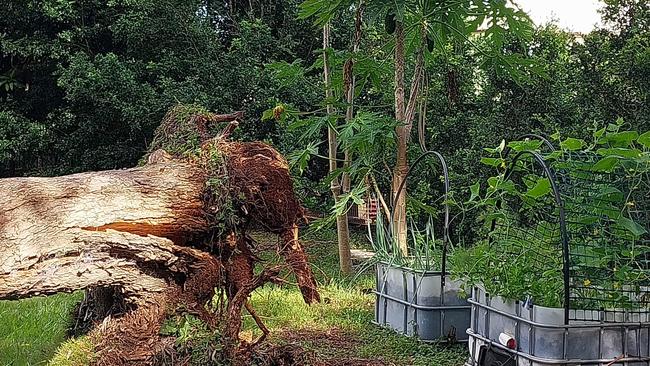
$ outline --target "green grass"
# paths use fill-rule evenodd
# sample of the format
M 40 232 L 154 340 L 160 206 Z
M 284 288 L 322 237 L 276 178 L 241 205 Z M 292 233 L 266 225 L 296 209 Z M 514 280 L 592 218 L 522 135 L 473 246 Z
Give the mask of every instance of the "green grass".
M 75 304 L 79 302 L 83 296 L 82 292 L 73 294 L 62 294 L 46 297 L 40 297 L 17 301 L 0 301 L 0 365 L 5 366 L 12 365 L 44 365 L 54 354 L 60 343 L 64 341 Z
M 76 338 L 70 339 L 63 343 L 63 345 L 59 347 L 53 358 L 49 361 L 48 366 L 85 366 L 90 364 L 95 357 L 94 346 L 88 336 L 83 336 Z
M 298 289 L 294 286 L 267 286 L 253 293 L 251 303 L 272 333 L 272 339 L 280 343 L 286 341 L 297 342 L 307 349 L 325 357 L 344 357 L 352 359 L 360 359 L 379 360 L 400 365 L 454 366 L 463 364 L 467 357 L 466 346 L 448 346 L 441 344 L 428 344 L 409 337 L 402 336 L 372 324 L 374 295 L 368 293 L 374 286 L 374 276 L 372 270 L 353 276 L 344 276 L 339 272 L 336 239 L 330 232 L 320 236 L 308 235 L 303 240 L 318 280 L 322 303 L 308 306 L 304 302 Z M 246 316 L 244 320 L 244 330 L 248 337 L 256 337 L 260 334 L 251 316 Z M 363 238 L 363 233 L 355 232 L 352 236 L 354 248 L 367 248 L 368 245 Z M 340 339 L 335 345 L 327 341 L 334 329 Z M 300 338 L 291 335 L 296 333 L 300 334 Z M 265 241 L 263 236 L 259 241 Z

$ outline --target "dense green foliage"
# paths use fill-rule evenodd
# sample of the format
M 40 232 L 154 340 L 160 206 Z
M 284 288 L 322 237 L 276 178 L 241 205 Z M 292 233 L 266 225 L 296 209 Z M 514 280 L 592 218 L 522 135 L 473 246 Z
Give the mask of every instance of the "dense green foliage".
M 511 142 L 507 146 L 511 153 L 506 153 L 506 143 L 490 150 L 494 156 L 482 160 L 498 174 L 471 187 L 472 195 L 465 208 L 480 211 L 483 224 L 481 239 L 473 248 L 455 251 L 452 261 L 454 273 L 463 278 L 466 286 L 481 285 L 491 294 L 522 300 L 528 298 L 539 305 L 563 307 L 565 290 L 570 293 L 571 308 L 587 309 L 644 308 L 648 306 L 646 291 L 650 279 L 647 268 L 648 243 L 650 227 L 650 131 L 640 133 L 621 129 L 623 122 L 618 123 L 595 131 L 590 141 L 574 138 L 565 138 L 557 142 L 558 150 L 552 150 L 535 140 Z M 565 237 L 568 245 L 567 269 L 569 273 L 568 288 L 564 289 L 563 267 L 565 263 L 563 244 Z M 530 151 L 534 151 L 555 174 L 551 177 L 541 168 L 541 164 Z M 566 238 L 562 233 L 561 215 L 565 217 Z M 563 213 L 559 210 L 558 199 L 563 202 Z
M 328 1 L 286 0 L 217 1 L 203 0 L 5 0 L 0 8 L 0 177 L 27 175 L 55 175 L 87 170 L 133 167 L 145 153 L 166 110 L 179 103 L 198 106 L 220 114 L 243 109 L 246 117 L 236 134 L 243 140 L 269 140 L 292 158 L 298 177 L 297 191 L 306 206 L 322 210 L 331 206 L 326 179 L 326 148 L 324 130 L 335 121 L 324 116 L 325 103 L 332 103 L 339 114 L 345 109 L 343 64 L 354 56 L 358 104 L 363 106 L 347 125 L 339 125 L 340 148 L 356 152 L 352 168 L 363 178 L 370 170 L 381 191 L 389 191 L 394 154 L 396 122 L 393 115 L 393 44 L 391 32 L 393 18 L 418 23 L 417 15 L 389 7 L 415 1 L 373 1 L 363 23 L 360 51 L 352 57 L 353 10 L 346 8 L 314 10 Z M 591 141 L 593 128 L 618 120 L 630 131 L 650 131 L 650 3 L 644 0 L 607 0 L 601 9 L 605 26 L 585 35 L 570 34 L 551 24 L 534 29 L 518 29 L 525 37 L 508 37 L 506 28 L 482 38 L 452 26 L 467 22 L 460 11 L 453 19 L 444 19 L 445 12 L 433 14 L 425 56 L 426 82 L 418 110 L 424 135 L 413 129 L 409 158 L 414 161 L 421 151 L 416 141 L 443 154 L 449 165 L 453 193 L 452 243 L 477 240 L 476 210 L 467 210 L 467 202 L 477 198 L 476 180 L 489 181 L 495 164 L 480 164 L 485 148 L 527 133 L 556 134 Z M 304 309 L 297 299 L 287 306 L 287 289 L 267 289 L 252 300 L 265 306 L 269 317 L 279 328 L 298 325 L 293 319 L 322 328 L 343 325 L 364 341 L 360 354 L 383 351 L 388 334 L 371 327 L 367 299 L 359 285 L 351 290 L 328 277 L 321 280 L 332 303 Z M 522 257 L 506 266 L 494 266 L 502 260 L 488 245 L 478 245 L 459 266 L 477 282 L 491 283 L 490 291 L 512 297 L 531 294 L 541 303 L 557 305 L 561 282 L 539 281 L 539 268 L 531 266 L 537 256 Z M 42 310 L 25 311 L 33 302 L 2 304 L 3 319 L 18 319 L 7 325 L 4 349 L 18 349 L 20 353 L 0 352 L 18 362 L 36 362 L 54 351 L 52 345 L 17 348 L 41 336 L 60 340 L 73 298 L 47 298 L 53 311 L 43 316 L 32 316 Z M 410 172 L 408 209 L 415 219 L 439 212 L 419 203 L 441 206 L 440 167 L 432 162 Z M 403 363 L 426 364 L 420 344 L 394 337 L 387 346 L 393 357 L 403 357 L 403 346 L 414 355 Z M 322 51 L 321 32 L 311 21 L 298 18 L 300 13 L 332 22 L 332 48 Z M 322 52 L 327 52 L 333 69 L 332 84 L 335 100 L 323 101 Z M 342 211 L 370 190 L 365 179 L 357 179 L 357 184 L 335 209 Z M 416 63 L 417 31 L 407 30 L 407 74 L 411 74 Z M 412 240 L 437 258 L 439 242 L 428 234 Z M 49 323 L 20 329 L 22 312 Z M 582 286 L 615 286 L 616 276 L 600 283 L 585 276 Z M 334 254 L 313 252 L 327 262 L 325 270 L 336 268 Z M 548 278 L 557 280 L 559 262 L 547 261 Z M 622 251 L 605 253 L 616 260 L 597 264 L 606 267 L 630 254 Z M 543 181 L 536 181 L 524 195 L 546 189 Z M 523 16 L 498 8 L 516 24 Z M 603 155 L 604 164 L 618 164 L 620 159 Z M 539 251 L 557 250 L 541 241 Z M 506 277 L 519 282 L 486 280 Z M 621 219 L 633 232 L 639 228 Z M 305 124 L 305 115 L 317 116 Z
M 177 102 L 196 103 L 216 112 L 246 110 L 246 120 L 239 132 L 245 139 L 269 139 L 288 151 L 297 149 L 300 130 L 291 132 L 271 121 L 260 122 L 261 113 L 281 100 L 306 111 L 321 101 L 322 86 L 317 67 L 286 84 L 280 71 L 263 65 L 279 61 L 311 65 L 320 46 L 320 32 L 307 21 L 297 20 L 299 1 L 250 2 L 250 6 L 210 1 L 45 0 L 31 2 L 9 1 L 0 14 L 0 175 L 51 174 L 134 165 L 142 155 L 165 111 Z M 557 129 L 581 134 L 595 122 L 606 123 L 622 117 L 635 129 L 649 126 L 650 59 L 647 3 L 638 0 L 610 1 L 602 14 L 609 28 L 591 32 L 580 40 L 551 26 L 538 29 L 527 44 L 504 40 L 504 50 L 526 48 L 532 57 L 540 59 L 544 72 L 517 82 L 488 63 L 480 72 L 474 67 L 477 56 L 475 48 L 440 44 L 427 59 L 427 147 L 442 151 L 450 162 L 455 185 L 470 183 L 470 176 L 482 172 L 476 163 L 481 148 L 532 130 L 551 134 Z M 374 84 L 360 97 L 378 113 L 390 116 L 390 50 L 382 18 L 365 22 L 361 49 L 368 57 L 358 60 L 359 80 Z M 342 52 L 339 59 L 344 61 L 351 27 L 351 14 L 342 14 L 333 20 L 333 52 Z M 305 179 L 316 183 L 325 169 L 323 162 L 311 162 Z M 426 200 L 430 177 L 420 176 L 414 194 Z M 342 75 L 334 76 L 334 83 L 342 81 Z
M 311 97 L 310 87 L 280 92 L 270 74 L 264 71 L 263 64 L 279 59 L 309 58 L 319 39 L 308 33 L 307 22 L 296 20 L 297 5 L 290 0 L 271 7 L 264 2 L 251 2 L 251 9 L 229 9 L 226 2 L 216 4 L 211 1 L 46 0 L 42 1 L 9 1 L 0 12 L 0 176 L 32 174 L 59 174 L 75 171 L 133 166 L 143 154 L 155 128 L 168 108 L 179 102 L 200 104 L 210 110 L 223 113 L 244 109 L 247 117 L 241 130 L 243 138 L 256 139 L 277 137 L 276 125 L 259 123 L 260 114 L 278 95 L 298 103 Z

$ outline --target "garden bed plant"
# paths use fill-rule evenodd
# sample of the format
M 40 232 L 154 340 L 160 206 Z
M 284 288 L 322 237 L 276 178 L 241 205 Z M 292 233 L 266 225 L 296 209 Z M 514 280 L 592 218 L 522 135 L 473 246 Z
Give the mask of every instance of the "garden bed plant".
M 649 358 L 650 303 L 650 132 L 623 131 L 623 122 L 593 132 L 593 141 L 554 136 L 560 147 L 556 150 L 542 139 L 511 142 L 487 151 L 494 155 L 482 161 L 494 167 L 498 174 L 488 179 L 486 188 L 477 183 L 471 187 L 471 197 L 466 206 L 481 210 L 484 239 L 472 248 L 457 250 L 451 258 L 452 272 L 464 281 L 466 290 L 472 289 L 472 324 L 469 330 L 471 364 L 487 365 L 486 359 L 504 357 L 522 364 L 545 365 L 565 361 L 578 364 L 610 364 L 622 360 L 632 362 L 645 360 Z
M 549 178 L 539 174 L 531 174 L 531 160 L 519 160 L 515 166 L 509 167 L 506 155 L 509 148 L 511 156 L 527 150 L 539 151 L 557 177 L 556 183 L 564 208 L 570 244 L 569 268 L 572 280 L 572 308 L 598 308 L 635 306 L 639 299 L 625 297 L 611 290 L 635 289 L 640 296 L 642 289 L 650 284 L 650 273 L 648 269 L 650 217 L 650 132 L 620 131 L 621 124 L 613 124 L 606 128 L 595 131 L 592 142 L 571 138 L 561 140 L 557 151 L 540 152 L 542 141 L 516 141 L 488 150 L 493 156 L 482 159 L 483 163 L 494 167 L 498 174 L 488 179 L 484 188 L 478 183 L 471 187 L 471 197 L 466 207 L 483 210 L 481 216 L 484 238 L 471 248 L 456 251 L 450 259 L 454 274 L 463 277 L 468 285 L 482 284 L 489 293 L 512 299 L 532 298 L 536 304 L 552 307 L 561 307 L 563 299 L 563 269 L 562 240 L 553 188 Z M 505 176 L 509 168 L 514 171 L 510 177 Z
M 430 217 L 423 229 L 418 229 L 414 223 L 410 224 L 409 255 L 404 255 L 393 236 L 389 227 L 380 214 L 375 227 L 375 234 L 368 232 L 375 254 L 373 262 L 376 268 L 376 280 L 375 323 L 392 329 L 398 332 L 427 341 L 447 340 L 452 341 L 462 341 L 468 339 L 465 330 L 469 325 L 469 306 L 463 297 L 459 297 L 461 284 L 451 279 L 445 269 L 445 252 L 451 249 L 449 243 L 435 236 L 434 220 Z

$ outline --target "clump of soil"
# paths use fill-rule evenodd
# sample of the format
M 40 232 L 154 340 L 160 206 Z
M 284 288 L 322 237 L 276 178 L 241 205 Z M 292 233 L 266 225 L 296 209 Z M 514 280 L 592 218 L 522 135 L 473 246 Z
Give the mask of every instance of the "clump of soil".
M 213 124 L 221 122 L 230 122 L 243 118 L 243 112 L 238 112 L 220 115 L 210 112 L 206 109 L 198 105 L 193 104 L 189 105 L 179 104 L 170 109 L 163 118 L 161 123 L 154 133 L 154 137 L 143 160 L 147 161 L 148 156 L 154 152 L 161 149 L 175 157 L 180 158 L 186 157 L 197 154 L 203 142 L 211 138 L 211 132 L 214 128 Z
M 293 229 L 293 225 L 303 217 L 303 210 L 293 191 L 293 183 L 289 171 L 289 166 L 286 160 L 277 151 L 267 144 L 259 142 L 219 142 L 216 148 L 226 156 L 226 166 L 233 196 L 241 198 L 243 211 L 270 232 L 281 234 Z
M 166 319 L 180 312 L 194 314 L 207 326 L 216 327 L 217 321 L 215 315 L 206 309 L 205 304 L 213 298 L 215 288 L 222 286 L 222 277 L 223 267 L 218 259 L 207 256 L 201 263 L 197 263 L 183 286 L 173 285 L 165 292 L 152 297 L 143 305 L 116 318 L 110 315 L 98 326 L 93 329 L 90 335 L 95 341 L 95 347 L 98 357 L 96 361 L 97 365 L 117 366 L 126 365 L 152 365 L 155 359 L 159 358 L 163 355 L 173 353 L 169 348 L 175 343 L 161 337 L 161 328 Z

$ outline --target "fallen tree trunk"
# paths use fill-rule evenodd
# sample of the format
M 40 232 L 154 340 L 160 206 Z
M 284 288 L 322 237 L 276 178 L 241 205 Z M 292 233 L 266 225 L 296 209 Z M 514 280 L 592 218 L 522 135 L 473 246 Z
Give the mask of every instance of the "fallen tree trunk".
M 106 285 L 118 285 L 131 294 L 163 291 L 166 274 L 144 273 L 146 268 L 160 267 L 161 272 L 172 271 L 179 261 L 192 262 L 198 254 L 177 247 L 209 229 L 204 218 L 202 196 L 205 180 L 201 171 L 188 163 L 171 162 L 150 165 L 134 169 L 85 173 L 53 178 L 15 178 L 3 179 L 0 185 L 0 299 L 12 299 Z M 134 299 L 141 296 L 126 296 Z
M 106 275 L 119 284 L 116 274 L 119 269 L 122 278 L 138 277 L 142 271 L 137 264 L 147 262 L 132 253 L 150 253 L 150 262 L 166 263 L 171 260 L 157 251 L 161 246 L 172 252 L 170 245 L 202 244 L 212 233 L 214 216 L 223 208 L 214 205 L 213 199 L 206 203 L 206 174 L 204 168 L 187 161 L 162 161 L 131 169 L 84 173 L 54 178 L 5 178 L 0 183 L 0 299 L 16 299 L 109 284 Z M 222 146 L 229 152 L 235 195 L 245 197 L 243 209 L 262 226 L 286 239 L 278 248 L 298 277 L 298 281 L 308 303 L 318 300 L 312 275 L 307 265 L 303 249 L 297 241 L 295 223 L 300 214 L 291 189 L 285 189 L 291 183 L 286 165 L 270 147 L 257 143 L 233 143 Z M 262 174 L 252 174 L 248 169 L 262 166 Z M 71 273 L 78 273 L 77 278 L 68 278 Z M 224 212 L 235 216 L 238 212 Z
M 264 268 L 265 275 L 254 276 L 255 265 L 260 262 L 256 247 L 245 231 L 249 223 L 253 223 L 279 236 L 277 250 L 295 275 L 305 301 L 310 304 L 320 300 L 315 281 L 303 248 L 298 239 L 297 223 L 302 217 L 302 209 L 295 196 L 287 162 L 279 153 L 266 144 L 231 142 L 225 140 L 236 123 L 229 125 L 218 138 L 204 140 L 208 122 L 241 117 L 239 113 L 228 115 L 194 115 L 177 106 L 170 111 L 157 132 L 154 146 L 159 148 L 148 155 L 144 166 L 128 169 L 84 173 L 52 178 L 0 178 L 0 299 L 14 299 L 86 289 L 94 290 L 88 298 L 120 300 L 126 312 L 93 332 L 100 354 L 99 364 L 150 364 L 155 354 L 158 330 L 167 313 L 175 311 L 178 305 L 201 316 L 208 324 L 215 324 L 214 316 L 206 311 L 205 305 L 214 295 L 215 287 L 225 290 L 229 300 L 224 331 L 229 338 L 236 338 L 241 324 L 241 310 L 244 306 L 255 316 L 247 301 L 251 291 L 267 282 L 283 282 L 273 276 L 280 270 Z M 237 339 L 230 339 L 224 344 L 226 353 L 234 357 L 247 352 Z M 97 309 L 113 308 L 112 304 L 98 304 Z M 99 321 L 106 315 L 103 311 L 94 320 Z M 195 147 L 195 140 L 203 141 L 200 148 Z

